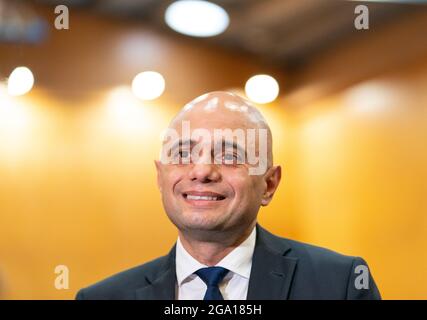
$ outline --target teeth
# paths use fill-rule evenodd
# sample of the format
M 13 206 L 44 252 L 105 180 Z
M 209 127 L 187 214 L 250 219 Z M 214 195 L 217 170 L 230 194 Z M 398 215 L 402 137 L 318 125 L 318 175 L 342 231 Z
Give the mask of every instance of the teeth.
M 217 197 L 204 196 L 188 195 L 187 194 L 187 199 L 192 200 L 201 200 L 216 201 L 217 199 Z

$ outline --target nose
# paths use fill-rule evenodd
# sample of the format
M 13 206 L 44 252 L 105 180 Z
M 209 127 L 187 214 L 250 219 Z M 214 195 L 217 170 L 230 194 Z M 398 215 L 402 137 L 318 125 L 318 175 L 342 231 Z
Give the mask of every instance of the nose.
M 212 164 L 207 164 L 199 163 L 197 164 L 193 164 L 191 169 L 189 172 L 189 176 L 190 180 L 194 181 L 198 181 L 203 183 L 214 182 L 219 181 L 220 177 L 220 174 L 216 165 Z

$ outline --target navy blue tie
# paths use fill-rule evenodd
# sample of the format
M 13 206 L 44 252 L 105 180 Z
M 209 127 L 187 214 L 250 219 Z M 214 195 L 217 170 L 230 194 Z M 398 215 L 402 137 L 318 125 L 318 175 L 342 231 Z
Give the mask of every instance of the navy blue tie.
M 219 289 L 219 284 L 225 276 L 225 275 L 230 271 L 222 267 L 208 267 L 199 269 L 195 272 L 204 282 L 208 286 L 203 300 L 224 300 Z

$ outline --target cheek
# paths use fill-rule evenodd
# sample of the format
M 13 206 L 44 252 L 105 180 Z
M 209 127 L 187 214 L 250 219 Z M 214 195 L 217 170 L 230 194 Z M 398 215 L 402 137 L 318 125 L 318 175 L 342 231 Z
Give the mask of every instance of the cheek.
M 247 199 L 246 202 L 251 202 L 259 197 L 260 189 L 260 183 L 263 181 L 260 181 L 256 178 L 248 175 L 247 172 L 232 172 L 234 174 L 228 173 L 223 176 L 227 177 L 227 181 L 231 186 L 235 193 L 235 197 L 239 199 Z
M 185 174 L 184 170 L 180 170 L 176 168 L 168 167 L 162 172 L 161 179 L 162 188 L 164 189 L 163 192 L 172 193 L 174 192 L 173 188 L 185 175 Z
M 250 176 L 249 176 L 245 182 L 245 188 L 246 194 L 251 198 L 247 201 L 254 203 L 252 202 L 258 202 L 261 200 L 264 188 L 263 187 L 263 180 L 258 177 Z

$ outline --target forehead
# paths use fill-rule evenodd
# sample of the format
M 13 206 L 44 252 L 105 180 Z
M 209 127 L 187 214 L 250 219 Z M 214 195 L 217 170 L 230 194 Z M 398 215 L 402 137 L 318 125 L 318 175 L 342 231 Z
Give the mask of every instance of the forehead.
M 191 131 L 195 129 L 202 128 L 211 131 L 215 129 L 242 129 L 257 128 L 257 125 L 255 123 L 251 123 L 243 116 L 235 113 L 223 112 L 217 112 L 208 114 L 199 112 L 190 112 L 186 114 L 176 122 L 175 121 L 174 127 L 178 129 L 182 129 L 183 121 L 188 121 L 191 128 Z
M 250 122 L 242 116 L 236 116 L 236 114 L 229 115 L 226 113 L 216 113 L 209 116 L 202 116 L 198 113 L 190 112 L 176 123 L 176 126 L 172 128 L 176 134 L 174 141 L 174 147 L 180 146 L 185 141 L 185 146 L 190 147 L 194 144 L 204 143 L 213 148 L 220 143 L 223 143 L 225 147 L 231 147 L 239 150 L 243 152 L 250 146 L 256 146 L 257 142 L 260 138 L 258 135 L 258 129 L 260 129 L 257 125 Z
M 259 128 L 259 124 L 255 115 L 250 112 L 248 106 L 238 101 L 228 100 L 220 101 L 216 98 L 211 98 L 193 105 L 190 104 L 183 108 L 183 112 L 176 118 L 171 127 L 177 129 L 181 128 L 184 121 L 188 122 L 190 125 L 192 130 L 199 128 L 203 128 L 208 130 L 221 129 L 242 129 Z

